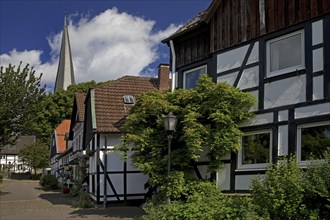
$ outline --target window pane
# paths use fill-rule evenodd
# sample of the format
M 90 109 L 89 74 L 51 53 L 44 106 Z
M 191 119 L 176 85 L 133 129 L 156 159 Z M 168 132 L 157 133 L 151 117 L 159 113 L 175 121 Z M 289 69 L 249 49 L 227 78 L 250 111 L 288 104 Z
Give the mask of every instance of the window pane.
M 320 159 L 323 158 L 323 153 L 328 149 L 330 149 L 330 125 L 325 125 L 323 126 L 304 128 L 301 129 L 301 159 L 302 161 L 306 160 L 311 159 L 311 157 Z
M 271 57 L 270 62 L 270 70 L 271 72 L 284 69 L 290 67 L 297 66 L 301 64 L 301 34 L 297 34 L 297 35 L 292 36 L 270 43 L 270 53 Z
M 188 71 L 184 73 L 185 75 L 185 84 L 184 88 L 186 89 L 195 88 L 196 86 L 197 81 L 199 78 L 201 74 L 206 74 L 206 67 L 203 67 L 192 71 Z
M 242 137 L 242 164 L 254 164 L 265 163 L 269 162 L 270 148 L 270 133 L 263 133 L 261 134 L 247 135 Z

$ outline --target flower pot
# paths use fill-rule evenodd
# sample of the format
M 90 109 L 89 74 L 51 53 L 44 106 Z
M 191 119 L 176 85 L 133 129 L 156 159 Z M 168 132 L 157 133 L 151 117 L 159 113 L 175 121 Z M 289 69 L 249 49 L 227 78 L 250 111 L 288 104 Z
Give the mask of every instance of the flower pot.
M 71 190 L 67 187 L 63 187 L 62 191 L 64 194 L 68 194 L 70 191 Z

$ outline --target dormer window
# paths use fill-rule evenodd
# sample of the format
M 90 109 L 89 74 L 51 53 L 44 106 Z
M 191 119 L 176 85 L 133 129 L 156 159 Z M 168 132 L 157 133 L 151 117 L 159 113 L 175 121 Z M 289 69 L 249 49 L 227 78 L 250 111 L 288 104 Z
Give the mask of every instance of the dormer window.
M 134 105 L 135 104 L 135 100 L 134 96 L 130 95 L 127 95 L 123 96 L 124 105 L 125 104 L 129 104 Z

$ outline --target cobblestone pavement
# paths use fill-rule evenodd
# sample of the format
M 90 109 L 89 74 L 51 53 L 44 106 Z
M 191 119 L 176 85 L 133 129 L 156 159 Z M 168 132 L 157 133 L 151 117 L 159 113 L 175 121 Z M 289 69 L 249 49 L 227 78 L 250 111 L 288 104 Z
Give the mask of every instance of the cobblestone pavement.
M 5 179 L 3 183 L 0 187 L 0 220 L 15 219 L 23 219 L 27 220 L 32 219 L 40 219 L 44 220 L 49 219 L 82 219 L 86 220 L 93 219 L 129 220 L 136 219 L 136 217 L 143 215 L 143 210 L 137 207 L 118 206 L 108 207 L 106 209 L 102 208 L 84 209 L 75 208 L 72 206 L 74 202 L 71 197 L 69 198 L 60 192 L 48 192 L 38 189 L 38 181 L 22 180 L 9 180 Z

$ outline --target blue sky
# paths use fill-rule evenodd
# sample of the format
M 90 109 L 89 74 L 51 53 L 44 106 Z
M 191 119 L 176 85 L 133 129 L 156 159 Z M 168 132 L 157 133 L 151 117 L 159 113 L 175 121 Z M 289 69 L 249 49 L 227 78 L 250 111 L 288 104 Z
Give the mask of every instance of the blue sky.
M 5 66 L 10 63 L 18 65 L 19 61 L 31 64 L 38 73 L 43 72 L 43 81 L 51 91 L 55 81 L 62 29 L 64 12 L 67 11 L 69 24 L 69 33 L 74 64 L 76 81 L 81 82 L 93 80 L 100 81 L 105 81 L 125 75 L 156 75 L 158 63 L 169 63 L 169 48 L 159 41 L 167 37 L 183 24 L 208 7 L 212 0 L 24 0 L 0 0 L 0 64 Z

